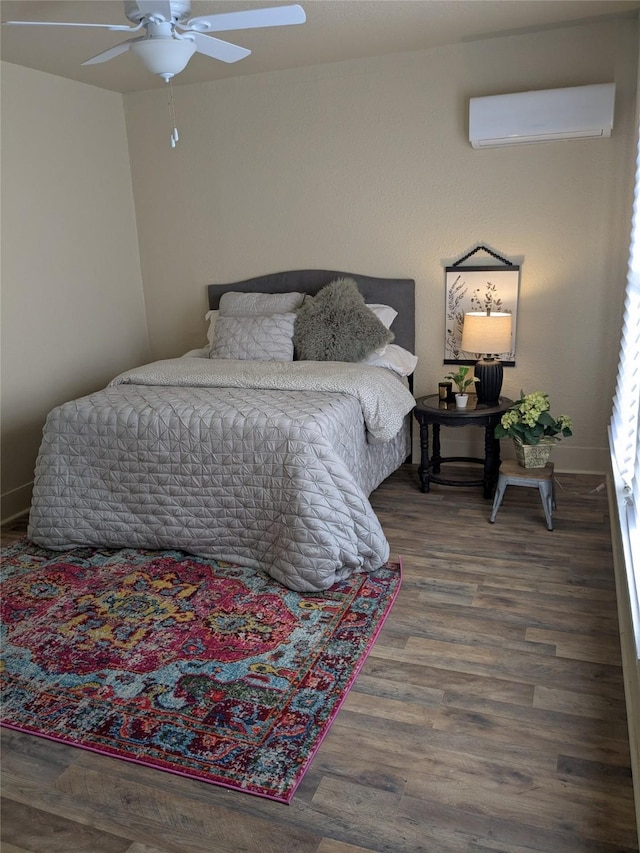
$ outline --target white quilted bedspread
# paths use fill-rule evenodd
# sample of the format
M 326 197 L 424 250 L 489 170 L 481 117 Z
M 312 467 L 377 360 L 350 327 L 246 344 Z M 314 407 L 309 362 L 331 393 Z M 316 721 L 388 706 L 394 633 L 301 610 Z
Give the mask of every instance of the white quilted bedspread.
M 373 440 L 386 441 L 394 437 L 400 429 L 405 415 L 413 409 L 415 401 L 407 387 L 390 371 L 364 365 L 340 362 L 296 361 L 292 362 L 189 358 L 183 358 L 158 361 L 124 373 L 115 378 L 109 385 L 126 384 L 189 386 L 205 386 L 305 391 L 310 390 L 346 393 L 356 397 L 360 403 L 368 432 Z
M 175 549 L 263 569 L 284 584 L 296 590 L 322 590 L 355 571 L 372 571 L 389 559 L 388 543 L 366 496 L 403 461 L 408 451 L 408 431 L 401 426 L 415 402 L 405 386 L 386 370 L 352 365 L 318 365 L 314 363 L 220 363 L 198 358 L 163 360 L 117 377 L 107 389 L 53 409 L 46 422 L 37 467 L 28 535 L 41 546 L 62 550 L 79 546 Z M 363 419 L 376 442 L 368 442 Z

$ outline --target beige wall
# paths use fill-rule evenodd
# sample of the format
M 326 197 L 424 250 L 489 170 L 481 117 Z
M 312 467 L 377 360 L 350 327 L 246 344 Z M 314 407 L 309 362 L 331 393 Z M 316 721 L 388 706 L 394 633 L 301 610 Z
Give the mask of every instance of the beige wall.
M 506 370 L 504 392 L 516 397 L 520 388 L 549 390 L 554 412 L 567 412 L 575 419 L 575 436 L 555 450 L 559 470 L 606 470 L 606 429 L 614 383 L 631 208 L 635 128 L 633 117 L 637 67 L 637 21 L 627 19 L 365 60 L 227 80 L 219 83 L 174 87 L 180 139 L 177 149 L 170 148 L 166 92 L 155 90 L 124 96 L 129 152 L 119 95 L 2 62 L 2 518 L 26 508 L 44 416 L 55 404 L 102 387 L 114 373 L 149 358 L 140 270 L 141 265 L 152 358 L 172 356 L 204 343 L 205 284 L 300 267 L 324 267 L 371 274 L 415 277 L 417 284 L 417 394 L 431 392 L 448 368 L 443 365 L 444 267 L 481 242 L 522 264 L 516 368 Z M 614 137 L 473 152 L 466 138 L 467 103 L 470 96 L 613 80 L 618 84 Z M 445 431 L 445 451 L 466 452 L 479 443 L 479 430 Z
M 148 360 L 149 356 L 122 96 L 2 62 L 2 438 L 2 516 L 4 520 L 28 506 L 35 459 L 46 414 L 55 405 L 100 388 L 118 371 Z
M 607 424 L 613 392 L 631 210 L 634 145 L 633 118 L 637 61 L 637 20 L 626 20 L 481 41 L 438 49 L 174 88 L 180 141 L 175 151 L 170 146 L 166 93 L 156 90 L 125 95 L 125 101 L 149 333 L 154 357 L 173 356 L 204 342 L 205 285 L 281 270 L 314 267 L 416 278 L 418 311 L 416 392 L 430 393 L 448 369 L 443 365 L 444 267 L 481 242 L 522 264 L 516 368 L 506 370 L 504 392 L 516 397 L 521 389 L 550 391 L 553 412 L 573 415 L 576 435 L 553 451 L 559 469 L 605 471 Z M 617 82 L 615 133 L 611 139 L 561 142 L 479 151 L 471 150 L 466 135 L 469 96 L 608 81 Z M 479 439 L 479 430 L 446 430 L 446 441 L 460 450 Z

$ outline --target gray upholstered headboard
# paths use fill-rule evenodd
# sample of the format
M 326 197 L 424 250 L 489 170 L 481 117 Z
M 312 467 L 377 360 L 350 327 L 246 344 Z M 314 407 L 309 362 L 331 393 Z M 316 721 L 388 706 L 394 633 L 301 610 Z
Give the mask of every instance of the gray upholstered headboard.
M 246 292 L 275 293 L 298 291 L 313 295 L 324 286 L 338 278 L 351 278 L 355 280 L 366 302 L 388 304 L 399 313 L 391 328 L 395 336 L 394 342 L 415 354 L 415 282 L 411 279 L 379 278 L 346 272 L 322 270 L 298 270 L 270 274 L 228 284 L 213 284 L 208 286 L 209 309 L 218 309 L 221 295 L 229 291 Z

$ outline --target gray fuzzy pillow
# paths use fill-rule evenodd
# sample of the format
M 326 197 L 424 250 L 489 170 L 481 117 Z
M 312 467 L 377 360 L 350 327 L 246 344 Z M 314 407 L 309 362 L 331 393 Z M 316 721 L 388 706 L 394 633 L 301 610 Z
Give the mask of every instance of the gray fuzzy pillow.
M 302 360 L 359 362 L 373 351 L 390 343 L 395 337 L 366 305 L 354 279 L 337 279 L 321 289 L 315 297 L 306 299 L 302 306 L 298 309 L 293 338 L 297 359 Z

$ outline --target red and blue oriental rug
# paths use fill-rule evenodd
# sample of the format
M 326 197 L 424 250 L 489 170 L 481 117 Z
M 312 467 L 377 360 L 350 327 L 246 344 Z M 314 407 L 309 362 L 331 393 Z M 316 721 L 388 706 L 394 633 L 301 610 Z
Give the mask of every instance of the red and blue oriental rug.
M 54 553 L 22 540 L 3 550 L 2 637 L 2 725 L 18 730 L 189 777 L 289 803 L 362 666 L 391 607 L 401 584 L 401 562 L 390 563 L 372 574 L 359 574 L 321 594 L 291 592 L 261 572 L 171 551 L 79 549 Z

